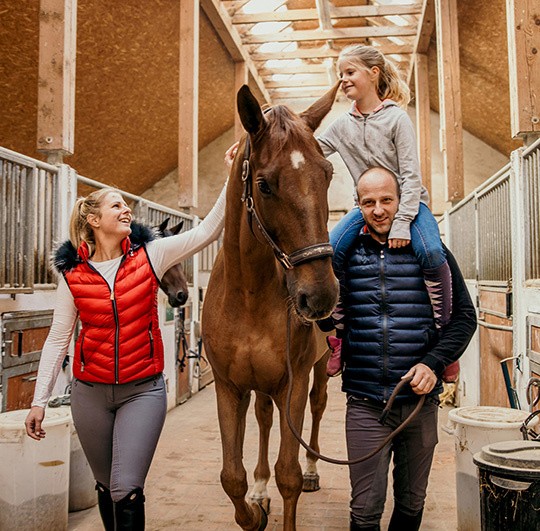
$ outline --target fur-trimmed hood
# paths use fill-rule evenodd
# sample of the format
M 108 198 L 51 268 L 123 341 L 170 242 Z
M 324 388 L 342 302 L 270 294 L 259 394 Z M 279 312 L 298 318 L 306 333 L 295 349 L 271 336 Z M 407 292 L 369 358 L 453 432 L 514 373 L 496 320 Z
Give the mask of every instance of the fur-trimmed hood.
M 76 250 L 69 239 L 61 244 L 54 252 L 52 263 L 54 268 L 61 274 L 65 273 L 75 267 L 80 263 L 87 260 L 88 252 L 88 247 L 84 241 L 80 248 Z M 129 237 L 122 241 L 122 248 L 125 254 L 135 250 L 156 238 L 156 235 L 153 229 L 145 225 L 133 221 L 131 224 L 131 233 Z

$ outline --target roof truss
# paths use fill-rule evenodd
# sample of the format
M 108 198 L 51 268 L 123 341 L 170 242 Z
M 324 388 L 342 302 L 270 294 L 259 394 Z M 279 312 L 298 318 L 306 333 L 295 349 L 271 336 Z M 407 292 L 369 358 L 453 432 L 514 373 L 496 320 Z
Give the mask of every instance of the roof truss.
M 245 61 L 250 74 L 267 100 L 313 97 L 322 94 L 337 81 L 336 60 L 342 47 L 351 43 L 360 42 L 376 46 L 393 60 L 406 78 L 411 76 L 413 54 L 420 45 L 425 47 L 426 23 L 426 0 L 411 3 L 406 0 L 359 0 L 355 6 L 346 5 L 348 0 L 292 0 L 257 2 L 265 7 L 259 13 L 253 4 L 259 0 L 199 0 L 235 61 Z

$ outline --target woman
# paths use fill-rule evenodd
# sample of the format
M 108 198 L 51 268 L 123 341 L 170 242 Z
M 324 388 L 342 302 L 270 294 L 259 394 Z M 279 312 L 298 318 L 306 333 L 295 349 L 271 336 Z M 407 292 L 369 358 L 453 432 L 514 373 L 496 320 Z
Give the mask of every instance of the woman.
M 75 348 L 71 402 L 72 415 L 80 441 L 97 483 L 99 510 L 106 530 L 144 530 L 144 484 L 165 419 L 167 402 L 163 374 L 163 345 L 158 321 L 157 300 L 158 281 L 171 266 L 193 255 L 218 237 L 224 225 L 225 186 L 214 207 L 201 224 L 188 232 L 161 239 L 153 239 L 149 230 L 132 222 L 131 211 L 118 191 L 112 188 L 101 189 L 77 201 L 70 220 L 70 240 L 60 246 L 54 258 L 55 267 L 62 275 L 59 280 L 53 322 L 42 352 L 33 403 L 25 422 L 27 434 L 38 441 L 46 436 L 42 426 L 46 406 L 70 342 L 78 317 L 82 326 Z M 228 150 L 225 161 L 230 168 L 234 156 Z

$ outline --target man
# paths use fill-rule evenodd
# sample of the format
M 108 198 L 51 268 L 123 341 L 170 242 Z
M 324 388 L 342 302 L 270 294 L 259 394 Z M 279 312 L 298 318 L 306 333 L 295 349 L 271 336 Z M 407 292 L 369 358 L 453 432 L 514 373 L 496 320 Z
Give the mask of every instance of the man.
M 341 282 L 341 294 L 343 314 L 343 356 L 342 389 L 347 395 L 346 432 L 349 460 L 362 457 L 378 446 L 415 408 L 419 395 L 426 395 L 425 404 L 412 422 L 381 451 L 369 460 L 350 466 L 351 494 L 351 530 L 379 530 L 386 497 L 389 464 L 393 453 L 394 468 L 393 472 L 394 508 L 389 527 L 393 531 L 418 530 L 421 522 L 429 474 L 437 438 L 438 395 L 442 389 L 439 379 L 446 366 L 458 359 L 465 349 L 476 328 L 476 314 L 461 273 L 453 256 L 447 251 L 447 257 L 452 272 L 453 310 L 451 321 L 440 334 L 436 329 L 432 309 L 421 269 L 410 245 L 402 248 L 388 248 L 387 240 L 399 203 L 399 187 L 396 177 L 387 169 L 371 168 L 360 177 L 357 187 L 359 204 L 366 224 L 349 251 L 344 266 Z M 390 413 L 383 424 L 378 421 L 387 401 L 396 385 L 405 377 L 413 378 L 397 397 Z

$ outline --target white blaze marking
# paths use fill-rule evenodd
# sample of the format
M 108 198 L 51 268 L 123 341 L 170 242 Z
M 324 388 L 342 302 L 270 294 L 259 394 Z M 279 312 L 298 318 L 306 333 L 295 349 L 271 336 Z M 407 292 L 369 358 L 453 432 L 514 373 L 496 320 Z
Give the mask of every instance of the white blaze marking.
M 292 165 L 294 169 L 298 169 L 301 165 L 305 163 L 305 159 L 303 155 L 300 151 L 294 150 L 296 151 L 291 152 L 291 159 Z

